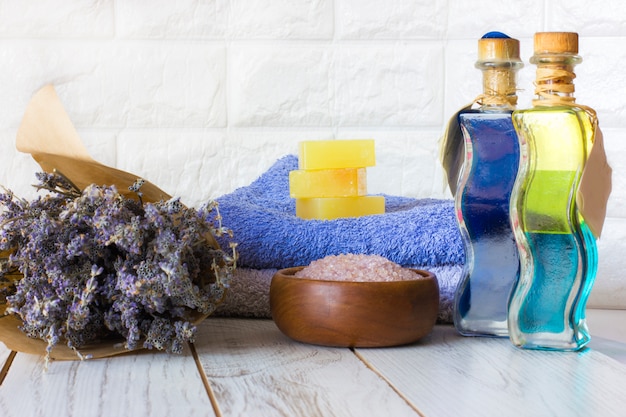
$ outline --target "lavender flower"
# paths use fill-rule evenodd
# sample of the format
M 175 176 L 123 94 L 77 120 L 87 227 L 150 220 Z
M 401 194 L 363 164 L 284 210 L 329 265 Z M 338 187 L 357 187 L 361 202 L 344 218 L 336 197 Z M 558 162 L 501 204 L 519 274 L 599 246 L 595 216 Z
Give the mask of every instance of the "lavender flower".
M 64 342 L 80 356 L 79 348 L 114 335 L 123 336 L 128 350 L 139 346 L 180 353 L 185 343 L 193 341 L 195 330 L 192 319 L 212 313 L 223 296 L 236 264 L 237 254 L 233 243 L 230 254 L 212 246 L 213 236 L 232 233 L 222 226 L 217 205 L 212 202 L 199 209 L 186 208 L 178 199 L 142 204 L 140 190 L 143 180 L 139 180 L 129 188 L 138 194 L 139 201 L 123 197 L 115 188 L 92 185 L 81 191 L 63 175 L 39 173 L 37 188 L 48 192 L 30 202 L 17 198 L 8 189 L 0 194 L 0 250 L 11 254 L 0 261 L 0 302 L 6 299 L 6 312 L 20 317 L 25 335 L 46 341 L 48 355 L 57 343 Z M 12 282 L 6 278 L 17 269 L 24 277 Z

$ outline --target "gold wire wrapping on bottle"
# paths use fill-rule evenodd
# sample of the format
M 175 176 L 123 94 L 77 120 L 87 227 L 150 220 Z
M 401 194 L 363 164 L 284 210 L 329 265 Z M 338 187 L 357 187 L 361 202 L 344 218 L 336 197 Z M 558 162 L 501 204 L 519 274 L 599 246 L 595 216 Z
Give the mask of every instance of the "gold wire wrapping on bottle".
M 537 97 L 532 102 L 533 106 L 564 106 L 577 107 L 585 111 L 589 116 L 594 129 L 597 125 L 597 113 L 593 108 L 576 103 L 574 95 L 575 88 L 573 81 L 576 77 L 575 73 L 561 66 L 552 68 L 541 67 L 537 68 L 535 86 L 535 93 Z
M 517 95 L 487 94 L 481 94 L 474 99 L 473 102 L 482 106 L 505 107 L 511 106 L 515 106 L 517 102 Z
M 576 74 L 563 68 L 538 68 L 535 83 L 535 93 L 537 98 L 533 100 L 533 106 L 558 105 L 571 105 L 576 102 L 573 94 L 575 90 L 573 82 Z
M 482 106 L 493 107 L 507 107 L 513 109 L 516 105 L 518 100 L 515 78 L 515 73 L 508 68 L 494 68 L 484 73 L 483 82 L 483 93 L 476 97 L 473 102 Z

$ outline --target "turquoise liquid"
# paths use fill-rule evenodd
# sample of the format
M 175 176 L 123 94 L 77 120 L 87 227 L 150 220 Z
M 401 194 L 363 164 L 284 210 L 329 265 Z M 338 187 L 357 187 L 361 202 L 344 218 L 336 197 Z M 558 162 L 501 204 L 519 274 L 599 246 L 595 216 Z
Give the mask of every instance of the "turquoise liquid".
M 587 327 L 585 312 L 587 302 L 595 281 L 598 265 L 598 255 L 596 242 L 596 238 L 586 224 L 582 223 L 581 227 L 586 258 L 586 260 L 583 264 L 585 269 L 583 272 L 583 278 L 581 294 L 577 299 L 575 305 L 574 317 L 577 321 L 577 327 L 574 327 L 578 334 L 574 337 L 580 341 L 579 343 L 586 344 L 590 339 L 589 331 Z
M 533 255 L 532 272 L 534 278 L 533 283 L 522 303 L 520 315 L 524 318 L 519 325 L 521 332 L 536 333 L 544 332 L 555 333 L 563 333 L 569 325 L 568 308 L 568 300 L 576 283 L 577 279 L 579 245 L 573 234 L 525 233 L 526 239 Z
M 475 111 L 470 111 L 459 114 L 459 121 L 466 143 L 466 156 L 456 196 L 457 213 L 465 250 L 466 260 L 462 278 L 455 295 L 455 326 L 461 334 L 470 335 L 506 336 L 508 332 L 507 323 L 507 308 L 510 294 L 519 272 L 519 259 L 514 236 L 510 223 L 510 198 L 519 162 L 519 146 L 517 136 L 511 120 L 511 112 L 490 113 Z

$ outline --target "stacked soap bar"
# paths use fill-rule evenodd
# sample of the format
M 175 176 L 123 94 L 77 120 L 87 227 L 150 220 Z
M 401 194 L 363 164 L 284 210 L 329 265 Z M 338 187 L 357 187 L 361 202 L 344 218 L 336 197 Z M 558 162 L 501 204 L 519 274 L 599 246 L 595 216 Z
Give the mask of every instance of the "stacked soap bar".
M 381 196 L 367 196 L 367 189 L 366 168 L 375 165 L 374 140 L 324 140 L 322 141 L 305 141 L 300 143 L 299 152 L 299 170 L 291 171 L 289 176 L 290 190 L 290 196 L 296 199 L 296 215 L 301 218 L 308 219 L 322 219 L 327 220 L 345 217 L 354 217 L 384 213 L 385 199 Z

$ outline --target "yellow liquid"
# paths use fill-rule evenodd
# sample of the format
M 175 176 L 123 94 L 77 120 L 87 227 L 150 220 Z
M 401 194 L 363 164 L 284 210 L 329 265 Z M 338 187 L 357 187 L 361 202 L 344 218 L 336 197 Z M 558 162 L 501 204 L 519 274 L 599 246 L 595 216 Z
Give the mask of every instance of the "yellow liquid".
M 583 168 L 593 139 L 593 128 L 587 114 L 579 109 L 567 107 L 541 107 L 530 110 L 518 111 L 513 114 L 513 120 L 522 142 L 522 178 L 526 173 L 524 182 L 518 188 L 517 209 L 521 216 L 521 226 L 525 232 L 572 233 L 571 223 L 575 218 L 574 209 L 575 195 Z

